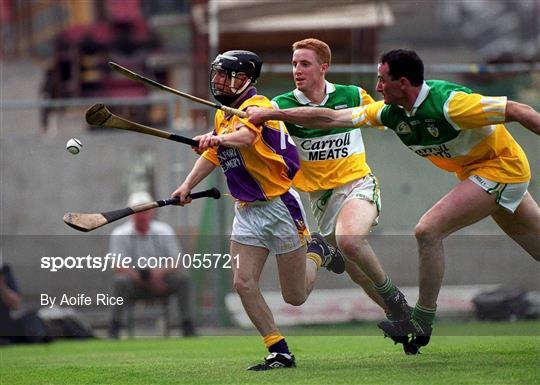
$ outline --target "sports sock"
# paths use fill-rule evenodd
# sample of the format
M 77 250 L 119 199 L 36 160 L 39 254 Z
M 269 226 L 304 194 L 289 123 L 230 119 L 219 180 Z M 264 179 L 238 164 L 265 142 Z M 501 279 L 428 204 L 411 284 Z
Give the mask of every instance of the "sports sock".
M 281 335 L 279 331 L 277 331 L 267 335 L 263 337 L 264 343 L 269 352 L 274 353 L 280 353 L 291 354 L 289 350 L 288 346 L 285 340 L 284 336 Z
M 421 324 L 432 326 L 436 313 L 436 308 L 430 308 L 424 307 L 418 304 L 414 307 L 411 318 Z
M 316 264 L 317 268 L 320 268 L 322 264 L 322 259 L 320 255 L 314 252 L 307 252 L 306 257 L 306 258 L 311 260 Z
M 320 268 L 323 262 L 323 259 L 321 254 L 321 246 L 318 244 L 310 241 L 307 248 L 306 257 L 307 259 L 311 259 L 316 264 L 317 268 Z
M 374 286 L 379 295 L 384 299 L 382 300 L 386 300 L 389 298 L 394 294 L 397 289 L 395 285 L 392 282 L 392 281 L 389 276 L 386 276 L 385 280 L 383 284 L 379 286 L 379 285 L 374 284 Z

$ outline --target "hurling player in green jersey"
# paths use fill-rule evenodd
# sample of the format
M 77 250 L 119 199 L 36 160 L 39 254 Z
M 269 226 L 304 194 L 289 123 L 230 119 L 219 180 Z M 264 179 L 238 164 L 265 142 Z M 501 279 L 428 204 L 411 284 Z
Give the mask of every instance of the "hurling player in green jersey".
M 505 128 L 504 123 L 515 121 L 536 134 L 540 134 L 540 114 L 527 105 L 508 100 L 504 97 L 485 97 L 457 84 L 438 80 L 424 81 L 423 62 L 414 51 L 398 49 L 383 54 L 379 60 L 377 89 L 385 99 L 365 106 L 339 110 L 316 108 L 295 108 L 284 111 L 247 109 L 252 123 L 268 120 L 280 120 L 304 126 L 332 129 L 339 127 L 373 127 L 384 125 L 393 130 L 404 144 L 417 154 L 428 159 L 438 167 L 456 174 L 460 182 L 423 215 L 415 229 L 419 252 L 419 298 L 410 319 L 395 322 L 383 321 L 378 326 L 396 342 L 407 344 L 412 343 L 417 347 L 428 345 L 431 336 L 437 301 L 444 274 L 443 238 L 490 215 L 501 229 L 515 241 L 536 260 L 540 262 L 540 209 L 527 190 L 530 179 L 529 163 L 522 149 Z
M 377 224 L 380 208 L 380 197 L 378 183 L 366 161 L 366 156 L 361 131 L 353 127 L 325 130 L 313 129 L 309 125 L 301 126 L 286 123 L 287 129 L 295 143 L 300 156 L 300 170 L 293 180 L 295 187 L 309 194 L 311 208 L 321 233 L 347 256 L 346 270 L 352 280 L 363 288 L 366 292 L 386 313 L 390 320 L 409 318 L 410 309 L 403 296 L 382 268 L 376 255 L 366 239 L 372 226 Z M 279 109 L 307 106 L 341 109 L 371 104 L 373 100 L 365 90 L 357 86 L 334 84 L 325 79 L 331 60 L 331 49 L 324 41 L 309 38 L 293 43 L 292 69 L 296 88 L 292 91 L 275 97 L 271 103 Z

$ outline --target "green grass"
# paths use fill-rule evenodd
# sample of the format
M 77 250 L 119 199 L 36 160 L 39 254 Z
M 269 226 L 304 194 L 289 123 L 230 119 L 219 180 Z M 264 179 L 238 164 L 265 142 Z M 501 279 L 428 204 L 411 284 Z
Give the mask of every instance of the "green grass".
M 249 372 L 245 370 L 247 365 L 258 362 L 266 354 L 259 336 L 240 336 L 202 337 L 190 339 L 139 339 L 115 341 L 102 340 L 82 341 L 59 341 L 46 345 L 9 346 L 0 349 L 0 384 L 264 384 L 442 384 L 540 384 L 540 342 L 538 322 L 519 323 L 442 325 L 436 329 L 445 332 L 433 337 L 432 342 L 419 356 L 405 356 L 399 347 L 379 336 L 366 336 L 365 331 L 373 329 L 373 325 L 351 325 L 340 328 L 305 328 L 289 332 L 287 339 L 297 358 L 298 368 L 263 372 Z M 482 330 L 486 334 L 504 334 L 504 336 L 450 336 L 462 334 L 466 331 Z M 348 335 L 355 328 L 362 336 Z

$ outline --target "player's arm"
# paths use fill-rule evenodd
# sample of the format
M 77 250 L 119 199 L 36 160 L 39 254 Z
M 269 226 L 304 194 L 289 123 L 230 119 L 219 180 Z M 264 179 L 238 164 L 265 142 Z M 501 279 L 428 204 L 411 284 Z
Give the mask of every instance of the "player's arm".
M 506 105 L 505 118 L 507 122 L 518 122 L 526 128 L 540 136 L 540 113 L 536 111 L 528 105 L 509 100 Z
M 182 184 L 171 194 L 171 197 L 179 196 L 180 200 L 180 205 L 184 205 L 190 203 L 192 199 L 188 196 L 192 189 L 196 186 L 210 174 L 217 166 L 216 164 L 202 156 L 196 161 L 191 171 L 186 178 Z
M 221 134 L 216 136 L 216 145 L 222 145 L 227 147 L 236 148 L 245 148 L 249 147 L 256 141 L 257 137 L 257 133 L 252 130 L 243 124 L 236 127 L 235 131 L 225 134 Z
M 504 96 L 500 97 L 486 96 L 478 94 L 468 94 L 464 92 L 455 92 L 449 99 L 446 104 L 445 115 L 450 123 L 458 130 L 467 129 L 473 129 L 489 125 L 514 121 L 519 123 L 536 134 L 540 134 L 540 114 L 529 106 L 524 104 L 509 100 Z
M 199 136 L 197 136 L 193 139 L 199 141 L 199 146 L 196 150 L 197 153 L 201 154 L 207 149 L 216 147 L 221 145 L 232 148 L 245 148 L 250 146 L 257 140 L 257 133 L 253 131 L 243 124 L 239 124 L 235 129 L 234 132 L 216 135 L 212 132 Z
M 255 125 L 259 125 L 268 120 L 278 120 L 302 126 L 317 128 L 347 128 L 353 126 L 352 119 L 352 108 L 347 109 L 335 110 L 324 108 L 304 107 L 300 107 L 282 110 L 269 109 L 265 108 L 249 107 L 246 111 L 249 118 L 249 122 Z

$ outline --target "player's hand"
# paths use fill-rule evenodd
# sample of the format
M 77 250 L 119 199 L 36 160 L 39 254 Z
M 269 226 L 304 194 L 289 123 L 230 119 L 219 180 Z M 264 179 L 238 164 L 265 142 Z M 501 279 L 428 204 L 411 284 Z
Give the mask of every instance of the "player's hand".
M 189 195 L 191 191 L 191 189 L 187 186 L 183 184 L 182 184 L 171 194 L 171 198 L 174 197 L 179 197 L 179 203 L 176 205 L 184 206 L 187 204 L 191 203 L 192 199 Z
M 270 120 L 270 115 L 273 111 L 273 109 L 266 108 L 252 107 L 248 107 L 246 110 L 248 117 L 249 122 L 257 126 L 258 126 L 262 125 L 265 121 Z
M 222 142 L 222 136 L 218 136 L 213 134 L 213 132 L 202 135 L 198 136 L 197 136 L 193 139 L 199 141 L 199 147 L 194 149 L 198 154 L 202 154 L 203 152 L 209 148 L 219 146 Z

